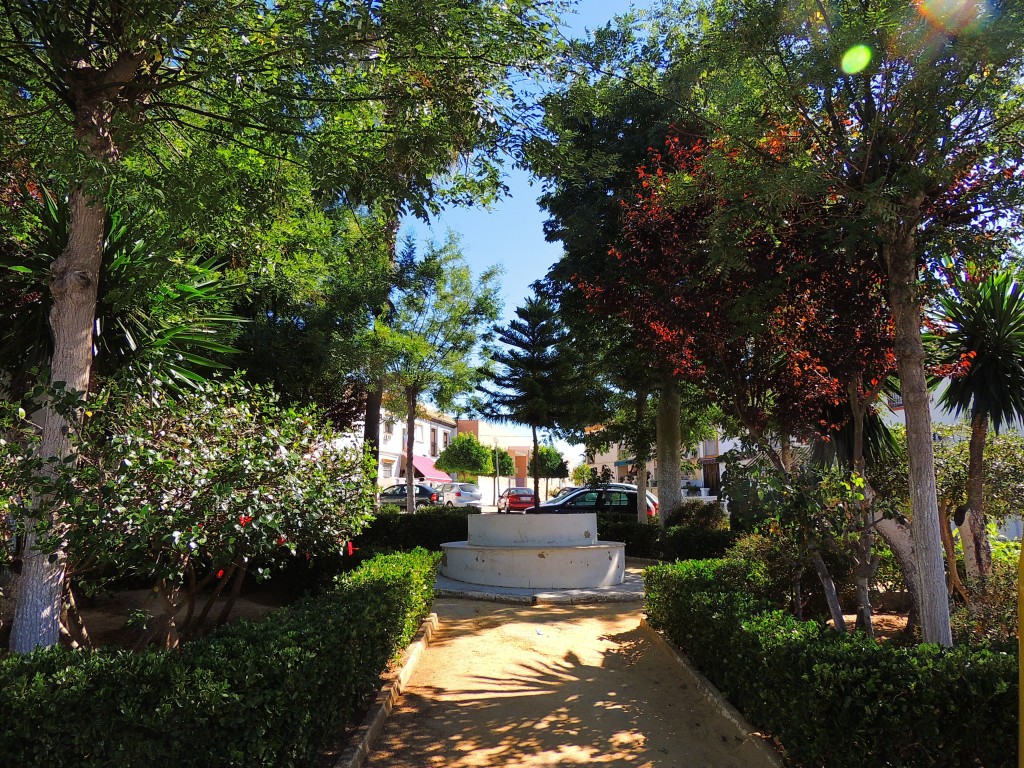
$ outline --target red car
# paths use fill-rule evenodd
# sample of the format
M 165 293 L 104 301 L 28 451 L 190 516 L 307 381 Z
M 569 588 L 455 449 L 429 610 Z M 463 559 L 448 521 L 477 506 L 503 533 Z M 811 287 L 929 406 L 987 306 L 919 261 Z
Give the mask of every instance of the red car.
M 534 506 L 534 494 L 533 489 L 527 488 L 515 487 L 508 489 L 501 494 L 497 501 L 497 508 L 499 513 L 523 512 L 528 508 Z

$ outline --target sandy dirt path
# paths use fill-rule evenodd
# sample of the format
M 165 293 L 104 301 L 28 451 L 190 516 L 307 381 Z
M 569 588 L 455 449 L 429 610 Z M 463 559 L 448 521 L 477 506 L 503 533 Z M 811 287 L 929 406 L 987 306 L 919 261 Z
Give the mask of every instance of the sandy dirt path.
M 512 606 L 473 600 L 437 599 L 433 605 L 442 625 L 424 654 L 366 764 L 372 768 L 571 766 L 581 765 L 692 768 L 766 768 L 773 764 L 697 693 L 693 680 L 684 674 L 666 650 L 641 627 L 642 604 Z

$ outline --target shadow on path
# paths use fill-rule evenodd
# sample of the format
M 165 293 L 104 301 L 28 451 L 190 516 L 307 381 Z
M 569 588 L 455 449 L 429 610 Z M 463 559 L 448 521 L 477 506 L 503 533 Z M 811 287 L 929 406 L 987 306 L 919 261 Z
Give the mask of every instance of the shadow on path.
M 503 606 L 477 601 L 440 600 L 435 603 L 442 629 L 426 652 L 367 764 L 373 768 L 579 765 L 594 763 L 603 766 L 672 766 L 702 768 L 757 768 L 768 763 L 682 677 L 673 659 L 638 626 L 642 616 L 640 604 L 584 606 Z

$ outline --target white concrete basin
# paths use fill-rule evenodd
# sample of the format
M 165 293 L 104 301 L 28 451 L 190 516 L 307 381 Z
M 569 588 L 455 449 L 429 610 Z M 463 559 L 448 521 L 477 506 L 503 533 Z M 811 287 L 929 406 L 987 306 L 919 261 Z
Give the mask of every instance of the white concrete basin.
M 442 544 L 444 555 L 440 572 L 449 578 L 468 583 L 495 586 L 552 589 L 588 588 L 617 585 L 623 582 L 625 567 L 624 543 L 618 542 L 601 542 L 596 540 L 596 515 L 592 513 L 574 514 L 470 515 L 468 541 Z

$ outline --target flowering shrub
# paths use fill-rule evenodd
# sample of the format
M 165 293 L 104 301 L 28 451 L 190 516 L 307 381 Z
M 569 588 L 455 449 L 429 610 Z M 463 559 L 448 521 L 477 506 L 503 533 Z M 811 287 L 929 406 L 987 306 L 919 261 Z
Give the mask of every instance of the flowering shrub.
M 316 411 L 282 407 L 270 390 L 250 387 L 236 379 L 209 383 L 175 398 L 159 391 L 141 397 L 134 391 L 114 390 L 89 406 L 79 439 L 80 461 L 76 470 L 63 472 L 59 466 L 51 467 L 55 490 L 64 500 L 51 531 L 51 546 L 64 546 L 70 571 L 77 583 L 95 587 L 112 578 L 130 577 L 151 580 L 163 607 L 161 620 L 150 625 L 150 635 L 174 647 L 182 631 L 204 624 L 218 596 L 229 597 L 216 619 L 224 621 L 247 573 L 259 576 L 288 558 L 347 552 L 347 545 L 371 517 L 375 490 L 363 455 L 343 446 Z M 206 605 L 199 607 L 196 600 L 206 590 Z

